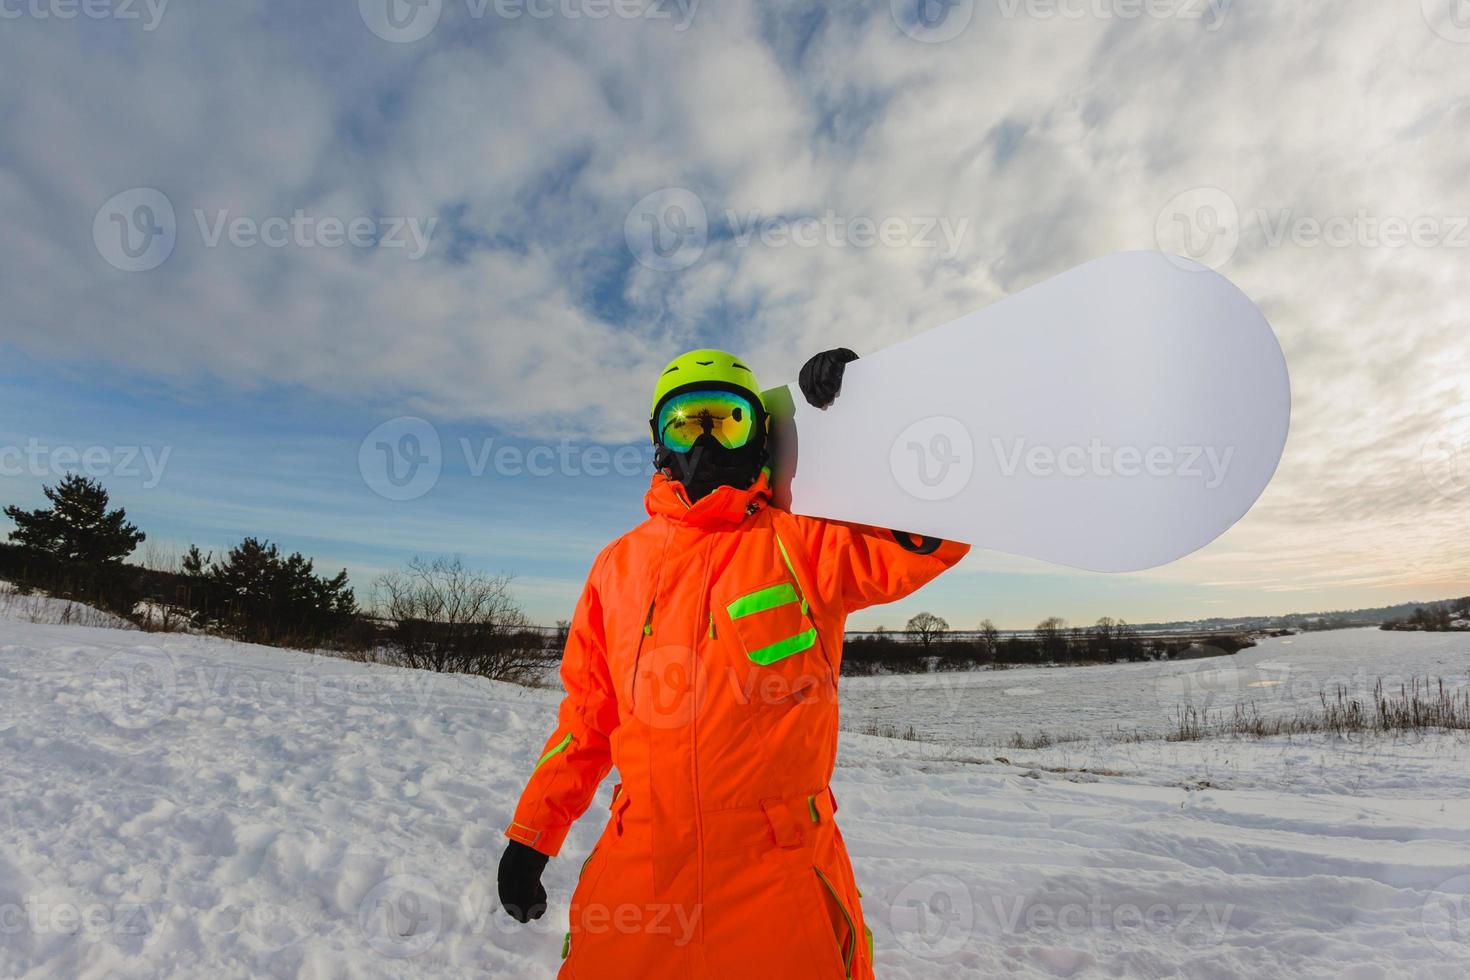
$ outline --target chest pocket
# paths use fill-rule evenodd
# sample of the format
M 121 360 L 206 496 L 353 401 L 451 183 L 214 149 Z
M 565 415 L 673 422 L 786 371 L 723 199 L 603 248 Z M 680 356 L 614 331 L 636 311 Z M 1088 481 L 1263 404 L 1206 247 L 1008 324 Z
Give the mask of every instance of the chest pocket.
M 817 645 L 817 631 L 809 616 L 809 608 L 783 542 L 777 535 L 776 542 L 785 572 L 778 580 L 736 597 L 725 603 L 725 609 L 747 658 L 753 663 L 768 666 L 808 650 Z

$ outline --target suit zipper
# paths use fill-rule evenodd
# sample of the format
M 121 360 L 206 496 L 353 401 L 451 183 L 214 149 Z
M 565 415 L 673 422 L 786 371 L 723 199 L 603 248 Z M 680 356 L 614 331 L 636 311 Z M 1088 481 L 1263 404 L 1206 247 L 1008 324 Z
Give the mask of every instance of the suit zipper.
M 641 653 L 646 639 L 653 633 L 653 618 L 656 600 L 651 598 L 647 611 L 641 633 L 636 648 L 630 679 L 629 702 L 630 708 L 636 704 L 636 694 L 638 686 L 638 671 L 641 660 Z

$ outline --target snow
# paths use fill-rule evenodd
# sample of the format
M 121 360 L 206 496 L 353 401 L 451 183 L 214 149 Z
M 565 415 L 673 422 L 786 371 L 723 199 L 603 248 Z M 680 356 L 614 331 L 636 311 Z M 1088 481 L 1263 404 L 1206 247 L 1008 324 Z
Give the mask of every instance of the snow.
M 499 911 L 492 889 L 503 824 L 552 721 L 557 694 L 190 636 L 34 623 L 0 610 L 0 975 L 27 977 L 553 977 L 572 883 L 601 826 L 608 788 L 546 872 L 554 908 L 542 921 L 521 927 Z M 884 978 L 979 977 L 1466 977 L 1470 960 L 1470 742 L 1454 734 L 1345 744 L 1325 738 L 1114 744 L 1099 739 L 1025 752 L 846 735 L 834 784 Z M 1052 671 L 1006 672 L 994 698 L 1024 712 L 1059 712 Z M 1129 672 L 1090 668 L 1120 704 L 1130 697 Z
M 1004 745 L 1013 734 L 1045 731 L 1055 737 L 1100 736 L 1120 731 L 1162 734 L 1173 730 L 1180 705 L 1191 705 L 1214 716 L 1229 715 L 1236 703 L 1253 705 L 1263 717 L 1287 716 L 1319 707 L 1323 691 L 1331 698 L 1339 686 L 1355 697 L 1370 698 L 1380 677 L 1390 693 L 1418 678 L 1443 679 L 1450 688 L 1470 686 L 1470 634 L 1383 631 L 1372 628 L 1299 634 L 1289 638 L 1263 638 L 1258 645 L 1231 655 L 1170 662 L 1043 668 L 1021 668 L 955 673 L 893 675 L 844 679 L 844 724 L 854 731 L 903 731 L 912 725 L 920 739 L 958 745 Z

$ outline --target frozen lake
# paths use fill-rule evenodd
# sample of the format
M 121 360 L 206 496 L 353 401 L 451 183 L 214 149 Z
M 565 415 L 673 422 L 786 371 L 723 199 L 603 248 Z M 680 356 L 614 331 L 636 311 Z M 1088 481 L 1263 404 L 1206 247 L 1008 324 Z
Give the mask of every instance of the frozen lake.
M 1230 656 L 1187 661 L 1082 667 L 1026 668 L 962 673 L 843 678 L 842 685 L 844 728 L 860 731 L 889 726 L 901 734 L 911 726 L 920 738 L 948 744 L 999 745 L 1018 732 L 1030 736 L 1044 731 L 1056 736 L 1098 736 L 1121 730 L 1160 733 L 1172 729 L 1180 707 L 1191 704 L 1212 714 L 1229 713 L 1237 702 L 1253 703 L 1263 716 L 1276 716 L 1319 705 L 1319 692 L 1342 686 L 1355 696 L 1369 696 L 1380 677 L 1388 687 L 1426 677 L 1462 687 L 1470 683 L 1470 633 L 1406 633 L 1371 628 L 1322 632 L 1262 640 L 1259 645 Z

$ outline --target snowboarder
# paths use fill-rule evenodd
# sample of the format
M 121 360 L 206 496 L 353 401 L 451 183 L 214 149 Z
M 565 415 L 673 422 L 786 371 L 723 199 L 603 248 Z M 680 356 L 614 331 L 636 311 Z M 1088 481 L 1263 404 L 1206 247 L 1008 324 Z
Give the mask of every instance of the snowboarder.
M 837 683 L 847 614 L 910 594 L 963 557 L 968 545 L 845 523 L 800 517 L 771 506 L 767 460 L 768 420 L 754 373 L 728 352 L 697 349 L 672 361 L 656 382 L 650 420 L 658 470 L 644 501 L 650 518 L 597 556 L 572 620 L 561 669 L 567 697 L 514 814 L 497 877 L 501 903 L 521 923 L 541 916 L 547 904 L 541 874 L 613 765 L 620 774 L 606 827 L 583 868 L 571 901 L 561 978 L 651 980 L 872 978 L 872 945 L 829 788 L 838 737 Z M 816 354 L 800 372 L 800 389 L 813 406 L 829 405 L 839 393 L 844 366 L 857 355 L 843 349 Z

